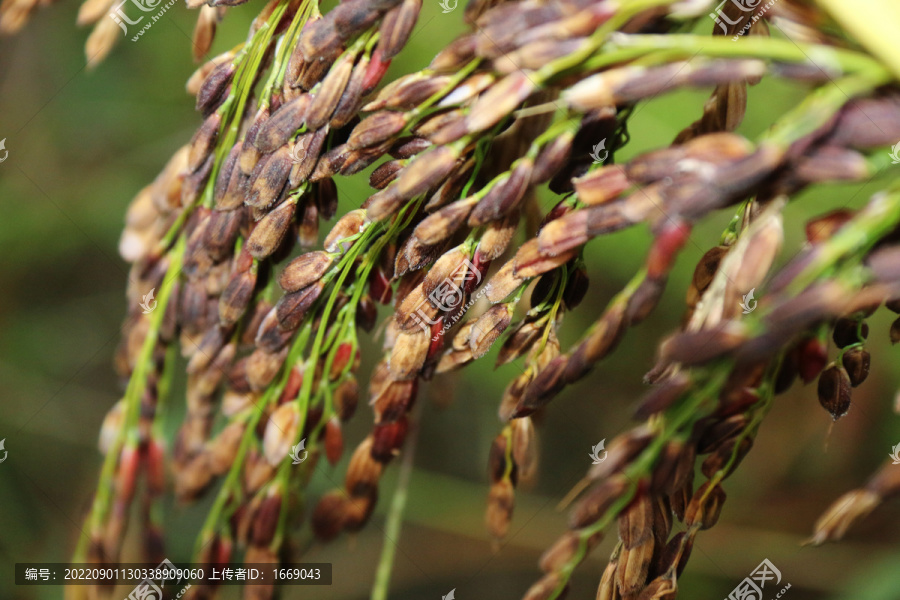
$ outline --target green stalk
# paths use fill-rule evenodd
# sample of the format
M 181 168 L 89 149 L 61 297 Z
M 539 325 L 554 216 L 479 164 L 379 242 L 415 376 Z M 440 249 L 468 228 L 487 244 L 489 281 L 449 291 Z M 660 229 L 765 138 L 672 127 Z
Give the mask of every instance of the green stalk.
M 253 91 L 253 84 L 267 49 L 278 24 L 290 3 L 285 1 L 275 8 L 267 21 L 255 32 L 247 55 L 248 60 L 242 60 L 235 73 L 234 79 L 235 85 L 232 94 L 219 109 L 223 114 L 220 132 L 220 141 L 217 145 L 213 167 L 203 194 L 203 204 L 211 207 L 213 202 L 213 190 L 221 165 L 235 143 L 239 132 L 246 105 Z
M 676 0 L 623 0 L 613 16 L 599 27 L 591 36 L 586 44 L 570 54 L 550 62 L 536 72 L 534 79 L 540 86 L 554 77 L 579 66 L 600 48 L 609 36 L 636 15 L 644 11 L 661 6 L 673 4 Z
M 125 412 L 122 426 L 105 456 L 94 501 L 87 521 L 90 525 L 88 536 L 81 535 L 74 556 L 75 562 L 84 562 L 91 535 L 100 531 L 107 517 L 115 484 L 114 479 L 119 458 L 126 443 L 136 446 L 138 441 L 137 425 L 141 398 L 146 386 L 153 355 L 166 309 L 181 269 L 181 263 L 186 243 L 183 236 L 168 256 L 170 263 L 167 272 L 171 275 L 162 281 L 155 311 L 149 318 L 150 326 L 142 346 L 124 396 Z
M 827 243 L 822 245 L 804 270 L 796 276 L 787 288 L 786 293 L 795 294 L 806 288 L 841 262 L 850 258 L 858 262 L 862 256 L 900 223 L 900 185 L 895 184 L 892 190 L 884 193 L 880 197 L 858 213 L 854 218 L 837 232 Z
M 429 110 L 432 106 L 456 88 L 458 84 L 462 81 L 478 67 L 481 62 L 480 57 L 472 60 L 455 73 L 443 88 L 432 95 L 409 112 L 410 119 L 401 136 L 410 134 L 417 124 L 424 118 L 436 111 L 443 110 L 443 107 L 438 107 L 433 111 Z M 431 73 L 427 69 L 425 73 Z
M 258 401 L 238 418 L 247 420 L 247 424 L 237 453 L 225 481 L 222 486 L 198 536 L 194 554 L 198 555 L 200 550 L 211 538 L 218 526 L 221 514 L 229 497 L 229 491 L 241 489 L 237 485 L 246 454 L 255 438 L 255 430 L 268 405 L 279 397 L 289 377 L 291 368 L 287 365 L 293 365 L 299 352 L 305 347 L 311 333 L 311 325 L 307 323 L 294 341 L 282 370 L 281 377 L 276 385 L 268 387 Z
M 420 429 L 417 417 L 420 412 L 419 407 L 422 403 L 417 403 L 414 412 L 415 417 L 411 421 L 411 427 L 406 442 L 397 484 L 388 513 L 384 534 L 384 542 L 371 593 L 370 600 L 387 600 L 392 569 L 397 547 L 399 543 L 403 519 L 403 515 L 407 501 L 409 484 L 414 464 L 414 460 Z
M 557 316 L 563 301 L 563 294 L 568 280 L 569 268 L 560 270 L 560 277 L 557 283 L 553 301 L 546 317 L 546 322 L 537 351 L 533 353 L 535 360 L 543 353 L 552 331 L 556 322 Z
M 294 48 L 299 41 L 300 32 L 308 20 L 313 7 L 315 3 L 307 0 L 297 11 L 292 22 L 287 31 L 281 39 L 281 44 L 276 53 L 276 57 L 269 78 L 266 83 L 260 105 L 268 105 L 272 94 L 275 90 L 280 89 L 283 83 L 290 55 L 290 49 Z
M 620 34 L 609 40 L 602 49 L 603 53 L 624 50 L 652 52 L 661 51 L 673 52 L 673 57 L 690 58 L 697 56 L 721 58 L 752 58 L 794 63 L 810 63 L 826 70 L 836 70 L 846 73 L 887 73 L 886 69 L 876 60 L 863 53 L 818 44 L 798 43 L 788 40 L 754 36 L 743 39 L 737 44 L 722 36 L 702 36 L 690 34 Z
M 276 388 L 269 388 L 263 395 L 260 402 L 255 406 L 256 410 L 251 412 L 237 453 L 225 481 L 220 489 L 215 501 L 209 512 L 195 544 L 194 555 L 196 560 L 202 550 L 211 540 L 219 524 L 219 520 L 226 503 L 230 498 L 230 491 L 236 488 L 246 454 L 255 437 L 255 430 L 262 416 L 265 412 L 265 408 L 276 395 L 272 393 Z
M 797 106 L 786 114 L 760 139 L 760 143 L 770 143 L 785 149 L 799 139 L 820 129 L 847 103 L 848 99 L 867 93 L 887 82 L 886 72 L 846 76 L 831 85 L 824 85 L 812 92 Z

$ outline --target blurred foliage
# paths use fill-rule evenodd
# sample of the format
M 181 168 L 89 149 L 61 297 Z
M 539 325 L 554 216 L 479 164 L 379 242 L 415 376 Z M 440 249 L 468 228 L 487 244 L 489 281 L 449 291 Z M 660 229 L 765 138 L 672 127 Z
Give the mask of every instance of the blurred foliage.
M 4 260 L 0 275 L 0 432 L 10 456 L 0 469 L 0 598 L 61 598 L 59 587 L 14 588 L 11 575 L 13 562 L 67 561 L 95 485 L 100 459 L 95 442 L 102 418 L 122 390 L 110 366 L 123 315 L 127 271 L 115 248 L 127 201 L 156 175 L 173 151 L 188 140 L 200 121 L 182 85 L 195 67 L 189 60 L 194 14 L 179 5 L 135 43 L 125 37 L 109 58 L 94 70 L 86 70 L 82 48 L 86 32 L 73 26 L 78 5 L 66 2 L 44 10 L 16 38 L 0 40 L 0 139 L 5 138 L 10 158 L 0 165 L 0 239 Z M 585 472 L 589 447 L 629 426 L 632 407 L 643 391 L 641 376 L 652 364 L 656 340 L 679 324 L 686 287 L 696 262 L 717 240 L 732 213 L 724 211 L 695 230 L 678 263 L 661 307 L 585 380 L 556 399 L 541 425 L 542 469 L 538 485 L 519 494 L 512 532 L 500 554 L 493 553 L 483 528 L 487 451 L 500 426 L 495 413 L 503 388 L 519 367 L 515 363 L 493 371 L 493 354 L 455 377 L 439 379 L 426 387 L 420 444 L 392 584 L 392 598 L 436 598 L 455 587 L 460 598 L 518 598 L 533 579 L 539 554 L 564 530 L 565 515 L 554 506 Z M 900 584 L 895 543 L 900 533 L 897 505 L 884 506 L 839 544 L 816 549 L 801 547 L 819 513 L 840 493 L 861 483 L 900 438 L 900 425 L 890 411 L 900 372 L 889 367 L 899 356 L 887 340 L 888 318 L 880 313 L 872 321 L 873 374 L 855 395 L 851 413 L 832 429 L 811 388 L 796 387 L 778 399 L 750 455 L 726 486 L 729 498 L 718 527 L 699 536 L 689 567 L 679 582 L 683 598 L 722 598 L 765 557 L 772 561 L 792 585 L 788 598 L 893 599 Z M 383 516 L 397 472 L 390 468 L 377 517 L 357 538 L 309 548 L 304 558 L 335 563 L 332 588 L 288 588 L 284 598 L 366 598 L 381 548 Z M 581 308 L 567 317 L 561 334 L 564 347 L 578 337 L 642 262 L 650 238 L 644 229 L 635 229 L 595 240 L 587 248 L 592 288 Z M 631 141 L 619 159 L 668 144 L 680 130 L 699 116 L 706 92 L 678 92 L 638 106 L 630 123 Z M 803 244 L 803 226 L 809 215 L 844 206 L 858 207 L 885 183 L 877 180 L 863 185 L 838 185 L 807 190 L 786 209 L 784 262 Z M 428 1 L 410 44 L 390 68 L 393 75 L 423 68 L 438 49 L 463 30 L 461 11 L 442 15 L 436 1 Z M 753 139 L 804 95 L 800 85 L 767 81 L 751 89 L 747 117 L 739 132 Z M 169 558 L 186 561 L 207 504 L 168 507 Z M 242 40 L 259 1 L 230 11 L 218 32 L 215 53 Z M 573 597 L 592 597 L 613 541 L 609 538 L 573 580 Z M 338 181 L 343 209 L 358 206 L 368 194 L 365 176 Z M 309 491 L 314 496 L 333 486 L 345 464 L 319 471 Z M 345 434 L 355 443 L 369 429 L 371 417 L 362 409 Z M 542 208 L 552 206 L 550 194 L 541 197 Z M 180 414 L 169 414 L 173 431 Z

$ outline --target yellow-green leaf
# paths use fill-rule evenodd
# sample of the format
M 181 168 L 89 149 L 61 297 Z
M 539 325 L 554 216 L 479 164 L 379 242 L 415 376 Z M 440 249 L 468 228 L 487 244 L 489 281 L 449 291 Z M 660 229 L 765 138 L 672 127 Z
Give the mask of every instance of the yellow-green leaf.
M 895 0 L 817 0 L 818 4 L 828 11 L 839 24 L 854 36 L 859 43 L 884 63 L 896 77 L 900 79 L 900 48 L 897 43 L 897 34 L 900 29 L 900 4 Z

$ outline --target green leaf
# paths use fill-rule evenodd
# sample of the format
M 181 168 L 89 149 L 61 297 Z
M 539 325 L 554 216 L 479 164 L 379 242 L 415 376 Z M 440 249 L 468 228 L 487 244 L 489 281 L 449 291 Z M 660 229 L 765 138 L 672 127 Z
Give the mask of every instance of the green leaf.
M 896 77 L 900 78 L 900 53 L 897 45 L 896 36 L 900 26 L 900 4 L 893 0 L 817 0 L 818 4 L 830 13 L 837 22 L 857 39 L 861 45 L 883 62 Z

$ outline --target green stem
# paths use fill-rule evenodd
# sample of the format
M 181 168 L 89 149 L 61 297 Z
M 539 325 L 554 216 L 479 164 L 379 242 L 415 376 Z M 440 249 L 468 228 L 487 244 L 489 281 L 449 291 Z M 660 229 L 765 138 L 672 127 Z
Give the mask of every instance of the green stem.
M 786 293 L 794 295 L 805 289 L 840 262 L 850 257 L 859 257 L 869 250 L 900 223 L 900 185 L 895 184 L 892 190 L 881 194 L 862 210 L 848 223 L 830 238 L 827 244 L 822 244 L 804 270 L 796 276 L 787 288 Z
M 137 445 L 138 432 L 137 423 L 139 418 L 141 397 L 146 387 L 147 381 L 165 312 L 181 269 L 181 263 L 185 246 L 185 240 L 183 236 L 168 256 L 170 263 L 167 272 L 169 276 L 163 280 L 157 300 L 157 305 L 153 313 L 149 318 L 150 325 L 137 359 L 124 396 L 124 415 L 122 427 L 105 456 L 95 497 L 88 520 L 89 526 L 89 536 L 99 533 L 107 517 L 115 484 L 114 479 L 121 452 L 126 443 Z M 90 540 L 88 536 L 81 536 L 74 555 L 76 561 L 84 561 Z
M 472 60 L 459 70 L 455 74 L 442 89 L 432 95 L 410 112 L 412 123 L 407 126 L 406 130 L 410 131 L 419 117 L 426 116 L 429 108 L 440 100 L 446 95 L 455 89 L 457 85 L 461 82 L 478 67 L 481 62 L 480 57 Z M 430 73 L 427 69 L 424 73 Z
M 289 5 L 290 1 L 284 1 L 275 8 L 267 21 L 255 32 L 246 58 L 236 70 L 234 78 L 235 85 L 232 94 L 219 109 L 223 114 L 220 136 L 220 141 L 217 145 L 214 162 L 205 190 L 201 197 L 204 205 L 212 207 L 213 201 L 213 191 L 215 182 L 224 159 L 236 142 L 247 103 L 252 93 L 257 74 L 278 24 Z M 189 212 L 187 207 L 184 212 Z
M 315 3 L 307 0 L 297 11 L 288 30 L 281 39 L 280 43 L 269 79 L 266 83 L 260 103 L 268 105 L 273 92 L 280 89 L 283 84 L 289 58 L 292 50 L 299 41 L 300 32 L 308 20 L 312 7 Z
M 541 85 L 555 76 L 577 67 L 586 60 L 600 48 L 610 34 L 619 28 L 636 15 L 645 10 L 672 4 L 677 0 L 624 0 L 611 18 L 600 26 L 591 36 L 586 44 L 572 53 L 548 63 L 535 73 L 535 80 Z
M 416 403 L 411 421 L 411 430 L 408 435 L 396 487 L 388 513 L 385 529 L 384 542 L 371 594 L 370 600 L 387 600 L 392 569 L 397 547 L 399 543 L 404 511 L 407 501 L 409 484 L 411 477 L 420 428 L 418 421 L 419 407 L 422 403 Z
M 870 92 L 888 81 L 883 77 L 887 72 L 882 73 L 850 76 L 840 79 L 832 85 L 824 85 L 811 93 L 797 106 L 786 114 L 760 139 L 760 143 L 771 143 L 785 149 L 795 141 L 820 129 L 847 103 L 848 99 Z
M 226 478 L 202 527 L 195 546 L 195 556 L 199 555 L 200 550 L 209 540 L 218 527 L 224 507 L 230 497 L 230 493 L 238 488 L 239 479 L 245 456 L 256 436 L 256 428 L 267 407 L 273 400 L 277 400 L 285 386 L 298 353 L 305 347 L 311 333 L 311 326 L 307 324 L 294 341 L 283 367 L 281 377 L 277 384 L 268 388 L 254 405 L 247 408 L 237 419 L 247 419 L 247 424 L 237 453 Z
M 711 37 L 689 34 L 622 34 L 610 39 L 602 49 L 603 53 L 611 52 L 611 59 L 616 57 L 615 53 L 620 50 L 633 51 L 642 50 L 646 53 L 664 51 L 673 53 L 668 57 L 690 58 L 697 56 L 724 58 L 754 58 L 793 63 L 810 63 L 821 68 L 847 73 L 887 73 L 886 69 L 870 56 L 859 52 L 821 45 L 801 43 L 773 38 L 754 37 L 744 38 L 739 45 L 722 36 Z

